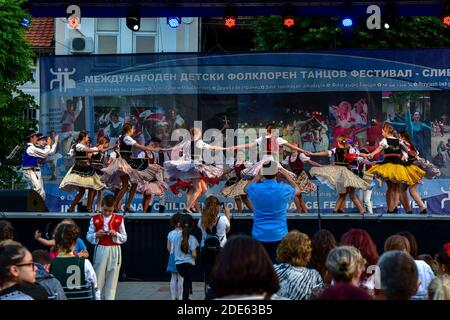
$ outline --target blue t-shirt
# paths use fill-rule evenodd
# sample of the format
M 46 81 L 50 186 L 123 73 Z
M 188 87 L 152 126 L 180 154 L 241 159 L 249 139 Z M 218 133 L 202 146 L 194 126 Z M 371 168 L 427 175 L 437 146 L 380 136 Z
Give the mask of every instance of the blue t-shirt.
M 247 194 L 253 205 L 254 209 L 254 217 L 252 235 L 256 240 L 263 242 L 271 242 L 280 241 L 288 233 L 286 211 L 288 203 L 294 200 L 296 190 L 292 186 L 282 182 L 278 182 L 274 180 L 264 180 L 263 182 L 257 183 L 253 183 L 247 187 Z
M 76 240 L 76 244 L 74 249 L 74 253 L 77 254 L 84 250 L 87 250 L 87 248 L 85 244 L 81 238 L 77 238 Z
M 173 244 L 175 260 L 175 264 L 189 263 L 193 265 L 195 265 L 195 261 L 193 257 L 192 258 L 192 253 L 199 245 L 199 244 L 196 238 L 192 235 L 189 236 L 189 240 L 188 241 L 189 245 L 188 254 L 184 253 L 181 249 L 181 245 L 183 237 L 182 232 L 177 232 L 173 238 Z

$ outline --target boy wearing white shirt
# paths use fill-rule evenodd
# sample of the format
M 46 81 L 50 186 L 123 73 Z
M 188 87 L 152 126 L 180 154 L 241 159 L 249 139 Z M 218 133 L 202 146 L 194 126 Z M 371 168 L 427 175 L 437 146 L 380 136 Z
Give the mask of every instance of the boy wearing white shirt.
M 97 275 L 98 285 L 103 300 L 115 300 L 116 289 L 121 265 L 121 249 L 120 245 L 127 241 L 127 236 L 122 215 L 113 214 L 114 208 L 114 197 L 111 195 L 106 195 L 103 200 L 102 214 L 93 216 L 90 222 L 89 230 L 86 237 L 89 242 L 95 245 L 94 264 L 94 268 Z

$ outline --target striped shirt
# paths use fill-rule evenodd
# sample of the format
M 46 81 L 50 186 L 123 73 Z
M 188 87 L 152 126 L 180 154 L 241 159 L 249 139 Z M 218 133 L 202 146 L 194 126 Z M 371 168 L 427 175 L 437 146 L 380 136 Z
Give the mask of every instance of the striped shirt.
M 274 268 L 279 278 L 280 288 L 277 294 L 282 297 L 288 298 L 292 300 L 304 300 L 308 299 L 313 289 L 324 285 L 322 278 L 319 272 L 313 269 L 302 267 L 296 267 L 285 263 L 274 265 Z

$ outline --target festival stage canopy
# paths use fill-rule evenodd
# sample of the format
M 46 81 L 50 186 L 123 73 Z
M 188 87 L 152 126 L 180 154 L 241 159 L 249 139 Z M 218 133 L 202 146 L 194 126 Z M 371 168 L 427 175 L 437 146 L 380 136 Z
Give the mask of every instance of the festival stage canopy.
M 116 0 L 76 1 L 48 0 L 29 0 L 27 5 L 30 12 L 34 17 L 62 17 L 66 16 L 66 7 L 74 4 L 80 6 L 82 13 L 82 17 L 125 17 L 130 6 L 138 6 L 142 17 L 162 17 L 175 13 L 179 16 L 186 17 L 205 17 L 222 16 L 226 6 L 232 5 L 238 8 L 238 15 L 245 16 L 281 15 L 287 2 L 293 5 L 298 16 L 331 16 L 342 15 L 350 8 L 352 15 L 359 16 L 366 14 L 366 9 L 369 5 L 376 4 L 382 7 L 395 1 L 343 1 L 333 0 L 323 1 L 319 0 L 313 1 L 294 0 L 286 1 L 275 1 L 247 0 L 243 1 L 233 0 L 224 1 L 210 0 L 186 0 L 182 1 L 154 0 L 136 0 L 132 1 Z M 442 1 L 430 0 L 417 1 L 405 0 L 396 1 L 399 16 L 439 16 L 442 12 Z

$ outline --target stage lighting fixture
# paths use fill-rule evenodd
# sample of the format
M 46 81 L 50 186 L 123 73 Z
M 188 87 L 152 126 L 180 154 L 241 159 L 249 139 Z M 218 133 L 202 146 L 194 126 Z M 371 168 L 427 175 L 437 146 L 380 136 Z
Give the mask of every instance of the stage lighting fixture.
M 443 5 L 442 15 L 441 20 L 442 18 L 442 22 L 446 27 L 450 27 L 450 1 L 448 1 L 444 7 Z
M 167 18 L 167 24 L 168 24 L 170 28 L 177 28 L 181 23 L 181 17 L 171 16 Z
M 341 19 L 341 23 L 343 27 L 348 28 L 353 26 L 353 19 L 349 17 L 346 17 Z
M 226 28 L 231 29 L 237 26 L 238 19 L 237 16 L 237 11 L 235 7 L 229 6 L 225 8 L 224 13 L 224 18 L 223 22 Z
M 289 4 L 285 6 L 283 10 L 282 23 L 283 28 L 284 28 L 287 30 L 292 29 L 295 25 L 296 22 L 295 17 L 295 13 L 293 8 L 292 5 Z
M 345 1 L 344 5 L 343 6 L 343 15 L 340 21 L 342 27 L 345 28 L 349 28 L 353 27 L 354 23 L 352 16 L 352 5 L 351 1 Z
M 23 17 L 25 18 L 22 18 L 21 22 L 21 26 L 25 28 L 28 28 L 29 24 L 30 26 L 31 21 L 30 19 Z
M 398 15 L 397 8 L 395 4 L 396 3 L 388 3 L 385 7 L 383 12 L 382 13 L 383 28 L 387 29 L 391 28 L 397 24 L 398 20 Z
M 126 18 L 126 24 L 129 29 L 134 32 L 139 31 L 140 27 L 140 23 L 141 19 L 139 14 L 139 10 L 136 8 L 133 7 L 129 9 L 128 14 Z

